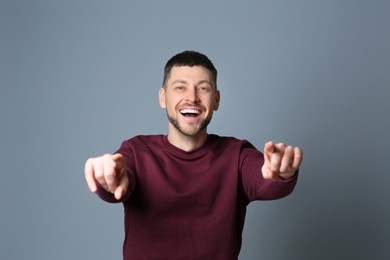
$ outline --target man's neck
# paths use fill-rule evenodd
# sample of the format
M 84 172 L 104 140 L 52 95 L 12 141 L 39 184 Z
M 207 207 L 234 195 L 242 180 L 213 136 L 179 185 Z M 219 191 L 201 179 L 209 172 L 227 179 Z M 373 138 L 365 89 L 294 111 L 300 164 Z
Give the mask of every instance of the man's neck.
M 174 130 L 169 130 L 168 135 L 168 140 L 171 144 L 184 151 L 189 152 L 193 151 L 203 146 L 207 139 L 208 134 L 207 133 L 206 129 L 194 136 L 188 136 Z

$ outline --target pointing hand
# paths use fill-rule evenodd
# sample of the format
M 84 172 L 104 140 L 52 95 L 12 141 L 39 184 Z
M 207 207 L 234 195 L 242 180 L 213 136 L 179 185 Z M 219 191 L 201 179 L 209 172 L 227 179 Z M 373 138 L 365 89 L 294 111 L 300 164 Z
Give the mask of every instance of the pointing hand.
M 265 179 L 276 180 L 280 178 L 287 179 L 291 177 L 295 174 L 299 167 L 302 161 L 303 155 L 302 151 L 299 147 L 287 146 L 283 143 L 279 143 L 275 144 L 274 142 L 270 141 L 265 144 L 264 149 L 264 164 L 262 168 L 262 174 Z
M 120 154 L 106 154 L 95 158 L 91 158 L 86 161 L 85 168 L 85 177 L 89 188 L 92 192 L 96 192 L 97 188 L 96 182 L 100 184 L 105 190 L 113 194 L 118 201 L 126 194 L 129 183 L 128 177 L 126 171 L 126 165 L 123 156 Z

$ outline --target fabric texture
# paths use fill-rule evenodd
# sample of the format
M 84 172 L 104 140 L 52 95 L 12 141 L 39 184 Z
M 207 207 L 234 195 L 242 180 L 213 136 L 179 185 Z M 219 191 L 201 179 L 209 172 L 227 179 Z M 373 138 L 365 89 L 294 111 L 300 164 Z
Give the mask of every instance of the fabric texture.
M 130 182 L 128 194 L 122 202 L 124 206 L 125 237 L 123 245 L 123 255 L 125 260 L 160 259 L 219 259 L 224 260 L 237 259 L 241 246 L 241 237 L 248 203 L 255 200 L 271 200 L 285 197 L 293 191 L 297 181 L 297 173 L 292 179 L 276 181 L 265 180 L 260 171 L 264 161 L 263 154 L 247 141 L 234 138 L 209 135 L 204 145 L 195 151 L 186 152 L 170 144 L 166 135 L 145 135 L 132 138 L 123 142 L 117 153 L 121 153 L 125 158 Z M 100 187 L 97 193 L 104 200 L 112 203 L 117 202 L 113 196 Z

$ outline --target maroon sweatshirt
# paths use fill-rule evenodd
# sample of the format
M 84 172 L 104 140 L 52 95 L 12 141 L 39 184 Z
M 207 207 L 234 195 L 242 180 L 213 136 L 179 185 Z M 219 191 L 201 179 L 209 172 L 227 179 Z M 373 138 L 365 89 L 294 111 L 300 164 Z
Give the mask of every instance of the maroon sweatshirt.
M 277 181 L 264 180 L 260 171 L 264 161 L 262 153 L 247 141 L 213 135 L 209 135 L 205 144 L 195 151 L 186 152 L 172 145 L 164 135 L 154 135 L 152 136 L 138 136 L 123 142 L 117 153 L 121 153 L 126 161 L 130 183 L 128 194 L 123 202 L 125 213 L 125 237 L 123 247 L 123 256 L 125 260 L 183 259 L 187 260 L 200 259 L 224 260 L 237 259 L 241 246 L 241 237 L 248 203 L 255 200 L 269 200 L 282 198 L 293 192 L 297 179 L 297 174 L 289 180 Z M 100 187 L 97 193 L 104 201 L 117 202 L 112 194 L 106 192 Z

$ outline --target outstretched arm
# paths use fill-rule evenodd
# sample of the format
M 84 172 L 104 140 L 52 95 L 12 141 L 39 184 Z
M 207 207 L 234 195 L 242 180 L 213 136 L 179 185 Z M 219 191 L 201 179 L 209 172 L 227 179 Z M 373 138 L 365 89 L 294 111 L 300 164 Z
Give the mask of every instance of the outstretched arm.
M 287 179 L 293 177 L 301 164 L 303 157 L 302 151 L 299 147 L 287 146 L 283 143 L 279 143 L 275 144 L 274 142 L 270 141 L 265 144 L 264 149 L 264 164 L 262 168 L 262 173 L 264 178 L 272 180 L 283 179 Z

